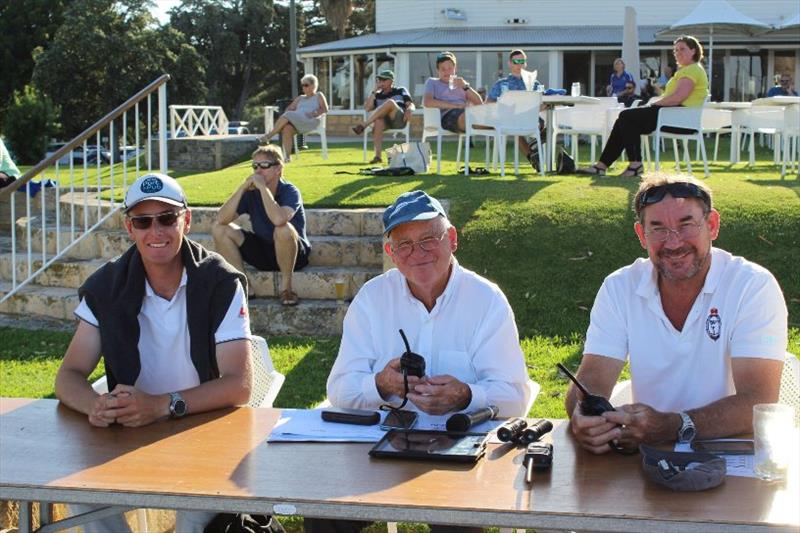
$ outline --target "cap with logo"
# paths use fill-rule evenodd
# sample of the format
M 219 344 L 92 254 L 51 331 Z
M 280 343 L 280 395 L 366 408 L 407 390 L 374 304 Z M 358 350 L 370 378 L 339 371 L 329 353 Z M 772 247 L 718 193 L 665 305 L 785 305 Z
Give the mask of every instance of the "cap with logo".
M 148 200 L 154 200 L 181 207 L 187 207 L 186 197 L 182 188 L 175 179 L 165 174 L 157 173 L 151 173 L 139 177 L 129 188 L 126 193 L 124 203 L 124 209 L 126 213 L 139 203 Z
M 393 80 L 395 79 L 395 75 L 393 71 L 388 69 L 380 71 L 377 75 L 377 79 L 384 79 Z
M 417 190 L 401 194 L 394 203 L 387 208 L 383 214 L 384 234 L 388 235 L 396 226 L 408 222 L 420 220 L 429 220 L 439 216 L 446 217 L 446 213 L 440 202 L 423 191 Z

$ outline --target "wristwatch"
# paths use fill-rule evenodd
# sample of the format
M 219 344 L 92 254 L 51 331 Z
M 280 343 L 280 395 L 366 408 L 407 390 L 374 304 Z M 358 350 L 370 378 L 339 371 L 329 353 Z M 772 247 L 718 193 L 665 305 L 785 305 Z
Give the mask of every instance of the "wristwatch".
M 171 392 L 170 395 L 170 401 L 169 410 L 171 418 L 179 418 L 185 416 L 187 413 L 187 408 L 186 403 L 182 397 L 179 392 Z
M 678 443 L 691 443 L 694 438 L 695 438 L 697 431 L 694 423 L 690 416 L 685 412 L 680 412 L 679 414 L 682 420 L 682 424 L 678 431 Z

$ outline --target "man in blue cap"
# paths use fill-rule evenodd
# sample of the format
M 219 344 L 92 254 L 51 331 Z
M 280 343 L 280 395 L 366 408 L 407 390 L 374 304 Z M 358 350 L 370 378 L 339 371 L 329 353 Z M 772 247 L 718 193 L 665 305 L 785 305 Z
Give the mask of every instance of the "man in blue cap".
M 337 407 L 375 409 L 384 404 L 398 404 L 406 395 L 399 357 L 406 349 L 398 330 L 403 329 L 412 351 L 424 357 L 426 371 L 423 377 L 408 376 L 408 409 L 434 415 L 443 415 L 459 411 L 471 411 L 493 405 L 499 407 L 499 417 L 525 416 L 529 398 L 528 379 L 513 312 L 505 296 L 497 285 L 462 267 L 453 254 L 458 246 L 458 236 L 439 201 L 422 191 L 413 191 L 401 195 L 384 213 L 385 249 L 397 267 L 367 282 L 356 295 L 345 317 L 340 350 L 327 382 L 327 394 L 332 405 Z M 330 521 L 306 520 L 306 531 L 358 531 L 364 523 L 351 523 L 349 528 L 338 521 L 332 529 Z M 432 531 L 447 531 L 441 526 L 432 526 Z
M 365 121 L 354 126 L 353 131 L 360 136 L 366 127 L 373 123 L 373 142 L 376 156 L 369 162 L 373 164 L 381 163 L 382 143 L 383 132 L 387 129 L 403 129 L 410 119 L 415 106 L 407 88 L 400 86 L 394 86 L 395 73 L 387 69 L 379 72 L 377 76 L 376 88 L 371 92 L 364 105 L 366 111 L 371 112 Z

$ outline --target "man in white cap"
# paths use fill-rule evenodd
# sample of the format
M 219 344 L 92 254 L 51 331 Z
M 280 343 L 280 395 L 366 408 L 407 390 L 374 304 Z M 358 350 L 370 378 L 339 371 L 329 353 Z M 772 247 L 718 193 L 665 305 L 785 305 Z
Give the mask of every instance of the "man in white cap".
M 79 289 L 80 302 L 75 313 L 80 320 L 56 378 L 56 395 L 62 403 L 86 415 L 91 426 L 106 427 L 114 423 L 126 426 L 142 426 L 156 421 L 248 403 L 252 381 L 248 338 L 250 334 L 246 295 L 246 279 L 219 255 L 186 238 L 192 220 L 183 190 L 174 178 L 161 174 L 148 174 L 137 179 L 126 192 L 124 226 L 134 243 L 123 255 L 100 268 Z M 177 531 L 201 531 L 213 514 L 178 512 Z M 109 393 L 101 394 L 94 391 L 88 379 L 103 355 Z M 127 527 L 120 515 L 88 524 L 83 531 L 126 531 Z
M 334 407 L 375 409 L 385 404 L 396 405 L 407 397 L 406 409 L 437 415 L 476 410 L 492 405 L 499 407 L 499 417 L 525 416 L 529 398 L 528 377 L 513 312 L 505 296 L 497 285 L 460 266 L 454 255 L 458 242 L 457 234 L 440 203 L 422 190 L 401 194 L 383 215 L 385 234 L 388 238 L 385 249 L 397 267 L 367 282 L 358 293 L 347 311 L 339 353 L 327 381 L 328 398 Z M 422 377 L 407 375 L 408 391 L 407 396 L 399 357 L 406 351 L 400 328 L 408 339 L 411 350 L 424 358 L 426 371 Z M 306 518 L 306 532 L 355 532 L 364 526 L 364 522 L 330 521 Z M 431 532 L 452 531 L 450 526 L 432 525 Z M 474 529 L 458 527 L 457 531 L 469 531 Z

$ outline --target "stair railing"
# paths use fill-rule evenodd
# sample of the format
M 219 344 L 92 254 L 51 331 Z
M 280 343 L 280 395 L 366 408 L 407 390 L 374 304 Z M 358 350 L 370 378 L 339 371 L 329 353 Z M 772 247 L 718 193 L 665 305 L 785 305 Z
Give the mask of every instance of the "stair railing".
M 10 241 L 0 244 L 0 250 L 11 261 L 2 261 L 3 268 L 10 268 L 11 283 L 0 285 L 0 305 L 10 298 L 71 249 L 81 243 L 88 243 L 92 232 L 120 210 L 127 186 L 143 174 L 153 171 L 153 147 L 157 148 L 158 172 L 167 173 L 167 101 L 166 84 L 170 78 L 167 74 L 161 76 L 25 173 L 19 180 L 0 190 L 0 205 L 9 201 L 10 221 Z M 117 162 L 114 147 L 121 142 L 123 156 Z M 131 140 L 135 143 L 134 155 L 129 157 L 126 148 Z M 101 141 L 107 138 L 112 149 L 105 152 Z M 157 91 L 157 110 L 153 109 L 153 96 Z M 24 210 L 24 216 L 17 217 L 17 209 Z M 39 183 L 31 181 L 38 176 Z

